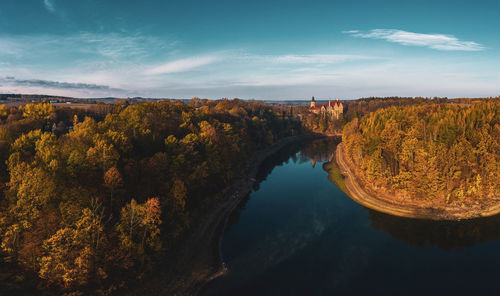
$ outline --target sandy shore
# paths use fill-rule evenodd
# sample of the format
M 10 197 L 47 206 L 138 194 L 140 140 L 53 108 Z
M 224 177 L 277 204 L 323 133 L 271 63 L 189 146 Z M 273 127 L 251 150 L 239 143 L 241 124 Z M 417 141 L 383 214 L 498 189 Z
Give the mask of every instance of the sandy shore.
M 439 220 L 458 220 L 485 217 L 500 214 L 500 200 L 493 200 L 491 204 L 485 205 L 476 204 L 471 206 L 435 207 L 425 207 L 413 204 L 402 204 L 395 201 L 390 201 L 377 197 L 373 189 L 363 185 L 359 178 L 357 178 L 353 171 L 353 165 L 344 152 L 342 142 L 337 146 L 336 155 L 336 160 L 341 172 L 345 177 L 345 184 L 349 192 L 349 196 L 356 202 L 368 208 L 391 215 L 412 218 Z

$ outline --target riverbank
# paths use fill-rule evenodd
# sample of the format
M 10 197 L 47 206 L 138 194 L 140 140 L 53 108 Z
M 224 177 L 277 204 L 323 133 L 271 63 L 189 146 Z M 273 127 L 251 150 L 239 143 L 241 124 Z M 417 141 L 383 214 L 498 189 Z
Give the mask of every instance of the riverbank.
M 368 208 L 384 213 L 397 216 L 412 218 L 438 220 L 455 220 L 470 219 L 491 216 L 500 214 L 500 200 L 494 200 L 488 204 L 476 204 L 469 206 L 450 206 L 445 207 L 438 205 L 422 205 L 413 204 L 409 201 L 405 204 L 395 200 L 389 200 L 387 197 L 383 199 L 384 194 L 379 193 L 366 182 L 362 177 L 358 176 L 354 173 L 354 165 L 350 159 L 345 155 L 342 143 L 337 146 L 336 153 L 336 160 L 341 172 L 345 177 L 345 185 L 351 198 L 356 202 Z
M 283 139 L 266 149 L 256 152 L 242 178 L 233 183 L 224 193 L 220 199 L 205 210 L 205 214 L 197 220 L 196 226 L 191 229 L 188 236 L 184 239 L 173 263 L 162 276 L 165 280 L 157 279 L 153 286 L 162 288 L 147 292 L 162 295 L 196 295 L 207 282 L 225 274 L 227 270 L 222 259 L 221 248 L 222 235 L 230 215 L 233 211 L 249 193 L 256 180 L 256 176 L 263 161 L 287 145 L 299 141 L 323 137 L 323 135 L 303 135 L 301 136 L 294 136 Z

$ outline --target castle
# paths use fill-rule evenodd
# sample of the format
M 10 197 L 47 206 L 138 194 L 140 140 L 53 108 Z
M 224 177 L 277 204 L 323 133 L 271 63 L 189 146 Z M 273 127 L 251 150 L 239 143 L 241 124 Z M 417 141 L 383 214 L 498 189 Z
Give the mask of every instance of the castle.
M 312 113 L 326 115 L 330 115 L 333 119 L 333 117 L 337 119 L 338 120 L 343 113 L 343 104 L 339 100 L 335 100 L 333 103 L 329 100 L 328 104 L 322 105 L 316 105 L 316 102 L 314 97 L 312 97 L 309 110 Z

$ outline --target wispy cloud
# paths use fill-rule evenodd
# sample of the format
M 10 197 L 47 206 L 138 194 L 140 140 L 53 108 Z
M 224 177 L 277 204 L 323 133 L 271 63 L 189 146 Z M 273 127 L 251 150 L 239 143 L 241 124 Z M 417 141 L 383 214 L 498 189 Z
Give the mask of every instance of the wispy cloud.
M 373 57 L 353 55 L 339 54 L 313 54 L 311 55 L 284 55 L 272 57 L 271 60 L 276 63 L 302 64 L 333 64 L 348 61 L 364 59 L 372 59 Z
M 98 90 L 112 90 L 112 88 L 106 85 L 91 84 L 54 81 L 35 79 L 27 79 L 25 80 L 21 79 L 17 79 L 14 77 L 6 77 L 4 78 L 0 78 L 0 83 L 3 84 L 16 86 L 37 87 L 47 88 L 62 89 L 75 89 Z
M 170 40 L 156 38 L 139 34 L 134 34 L 126 35 L 113 33 L 109 34 L 101 34 L 83 33 L 76 36 L 70 36 L 67 41 L 70 42 L 74 42 L 83 43 L 84 47 L 80 50 L 90 54 L 95 53 L 107 58 L 117 59 L 135 57 L 146 57 L 152 54 L 151 48 L 155 48 L 155 50 L 164 50 L 172 47 L 177 42 Z
M 484 49 L 484 46 L 473 41 L 463 41 L 452 35 L 438 34 L 428 34 L 411 32 L 394 29 L 375 29 L 368 32 L 361 32 L 356 30 L 344 31 L 343 33 L 352 35 L 352 36 L 361 38 L 378 39 L 409 46 L 417 46 L 426 47 L 438 50 L 453 51 L 480 51 Z
M 36 58 L 39 62 L 52 58 L 60 59 L 66 56 L 71 56 L 73 61 L 76 55 L 78 59 L 87 58 L 98 59 L 108 61 L 125 60 L 130 61 L 136 59 L 140 59 L 149 58 L 158 53 L 150 49 L 167 51 L 173 47 L 176 41 L 165 38 L 157 38 L 140 34 L 140 32 L 128 34 L 110 33 L 104 34 L 83 32 L 75 34 L 67 35 L 44 34 L 38 35 L 0 35 L 0 60 L 3 54 L 7 58 L 15 57 L 24 60 L 27 58 Z
M 213 63 L 219 59 L 215 56 L 202 56 L 200 57 L 192 57 L 178 60 L 170 62 L 157 66 L 147 69 L 143 74 L 150 75 L 154 75 L 176 73 L 189 71 L 196 68 Z
M 47 10 L 52 13 L 55 13 L 56 12 L 55 5 L 53 2 L 53 0 L 44 0 L 44 5 Z
M 235 75 L 231 78 L 217 80 L 209 77 L 207 81 L 186 81 L 163 88 L 157 92 L 167 93 L 171 96 L 188 98 L 193 96 L 216 97 L 230 97 L 272 99 L 287 98 L 307 98 L 312 95 L 324 98 L 332 97 L 353 98 L 372 96 L 445 96 L 449 97 L 466 96 L 474 97 L 498 95 L 499 74 L 495 72 L 489 72 L 487 80 L 463 69 L 470 68 L 471 64 L 462 65 L 456 63 L 444 64 L 440 63 L 441 59 L 437 58 L 429 62 L 428 58 L 423 59 L 409 58 L 410 59 L 379 63 L 374 63 L 359 65 L 353 68 L 315 70 L 310 72 L 306 71 L 301 73 L 285 72 L 272 74 L 264 71 L 250 75 Z
M 270 75 L 268 74 L 264 74 L 256 75 L 250 79 L 246 78 L 231 82 L 230 84 L 234 86 L 256 86 L 254 87 L 263 86 L 293 86 L 316 85 L 321 85 L 331 83 L 338 77 L 338 73 L 327 73 L 323 72 L 315 73 L 302 73 L 294 73 L 278 75 L 274 74 Z
M 378 56 L 356 55 L 359 51 L 343 52 L 319 48 L 316 54 L 289 51 L 270 54 L 259 54 L 244 48 L 232 48 L 215 51 L 199 51 L 190 56 L 184 55 L 182 43 L 174 40 L 133 32 L 129 33 L 77 33 L 66 35 L 49 34 L 37 35 L 10 35 L 0 34 L 0 92 L 12 93 L 46 93 L 82 97 L 115 96 L 190 97 L 194 95 L 213 98 L 222 97 L 237 97 L 272 98 L 320 96 L 357 96 L 409 94 L 422 95 L 465 95 L 471 93 L 491 95 L 498 94 L 498 72 L 491 60 L 484 62 L 474 59 L 474 67 L 482 66 L 487 79 L 463 75 L 458 77 L 441 75 L 438 73 L 466 73 L 471 64 L 441 59 L 441 55 L 431 61 L 429 56 L 416 62 L 417 56 L 407 60 L 403 57 L 388 55 L 379 52 Z M 412 33 L 399 30 L 381 30 L 363 31 L 351 30 L 343 33 L 360 38 L 380 39 L 407 45 L 422 46 L 443 50 L 482 50 L 483 46 L 476 43 L 469 44 L 452 36 Z M 180 73 L 176 75 L 163 76 L 171 73 Z
M 224 60 L 227 60 L 252 63 L 257 62 L 269 64 L 270 63 L 274 64 L 287 65 L 307 64 L 312 65 L 321 65 L 334 64 L 351 61 L 374 59 L 378 59 L 378 57 L 372 56 L 345 54 L 294 54 L 272 55 L 258 55 L 237 53 L 230 55 L 225 55 Z

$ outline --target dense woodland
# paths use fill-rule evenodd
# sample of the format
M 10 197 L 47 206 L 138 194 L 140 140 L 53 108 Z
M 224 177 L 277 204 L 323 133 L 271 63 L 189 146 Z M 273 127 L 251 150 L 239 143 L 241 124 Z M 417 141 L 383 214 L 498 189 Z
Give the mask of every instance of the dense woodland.
M 47 102 L 10 108 L 0 105 L 0 290 L 5 291 L 22 291 L 21 287 L 36 289 L 47 295 L 65 293 L 72 295 L 94 294 L 107 295 L 124 290 L 150 276 L 158 265 L 167 264 L 181 237 L 188 233 L 202 213 L 221 198 L 225 189 L 241 176 L 255 152 L 268 147 L 285 137 L 303 134 L 311 131 L 331 134 L 341 131 L 345 123 L 343 141 L 348 154 L 370 182 L 421 198 L 439 199 L 447 203 L 459 203 L 498 195 L 500 174 L 500 98 L 479 101 L 465 100 L 394 98 L 370 98 L 345 103 L 344 118 L 337 120 L 307 112 L 307 107 L 284 107 L 234 100 L 211 101 L 195 98 L 187 104 L 179 101 L 160 101 L 130 105 L 125 101 L 114 104 L 99 103 L 87 108 L 57 108 Z
M 10 108 L 0 105 L 0 232 L 1 252 L 0 277 L 3 292 L 24 285 L 37 285 L 39 289 L 48 293 L 98 294 L 107 295 L 147 276 L 157 262 L 161 262 L 180 235 L 188 230 L 195 216 L 209 204 L 220 198 L 222 190 L 242 174 L 251 156 L 255 151 L 268 147 L 284 137 L 300 134 L 302 130 L 301 124 L 281 113 L 280 109 L 256 102 L 245 102 L 238 100 L 225 100 L 213 101 L 194 99 L 188 104 L 176 101 L 161 101 L 127 106 L 102 104 L 86 110 L 56 108 L 48 103 L 32 104 Z
M 343 102 L 344 109 L 343 114 L 338 120 L 332 117 L 308 112 L 308 106 L 299 106 L 293 108 L 293 113 L 299 114 L 304 125 L 308 129 L 319 133 L 334 134 L 340 134 L 345 124 L 355 118 L 361 118 L 366 115 L 377 110 L 394 106 L 405 106 L 427 104 L 431 103 L 436 104 L 443 104 L 454 103 L 458 104 L 461 102 L 470 103 L 471 99 L 455 99 L 451 100 L 444 98 L 402 97 L 371 97 L 348 101 Z
M 344 118 L 345 122 L 349 122 L 355 118 L 360 118 L 370 113 L 383 108 L 387 108 L 393 106 L 403 106 L 418 105 L 428 103 L 450 103 L 451 101 L 446 98 L 442 98 L 434 97 L 436 98 L 410 97 L 371 97 L 367 98 L 363 98 L 356 100 L 345 102 L 344 113 Z
M 423 199 L 430 199 L 447 204 L 462 204 L 479 200 L 498 199 L 500 194 L 500 98 L 477 101 L 468 100 L 463 102 L 447 103 L 427 101 L 415 106 L 393 107 L 378 110 L 359 119 L 355 118 L 345 126 L 343 136 L 346 153 L 369 182 L 380 187 L 389 188 L 406 196 Z

